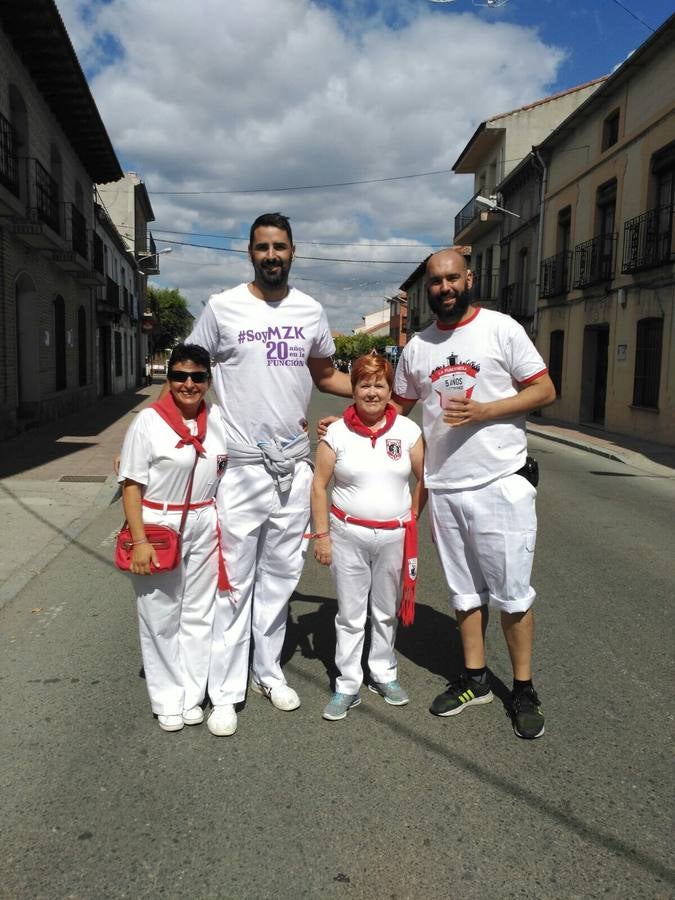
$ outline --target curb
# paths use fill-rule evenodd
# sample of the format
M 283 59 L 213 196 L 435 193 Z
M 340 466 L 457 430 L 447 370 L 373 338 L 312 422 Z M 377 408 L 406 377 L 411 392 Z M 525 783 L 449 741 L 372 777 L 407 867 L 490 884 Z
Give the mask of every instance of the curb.
M 527 432 L 537 437 L 591 453 L 619 463 L 648 471 L 652 475 L 675 478 L 675 469 L 653 461 L 640 452 L 627 449 L 614 449 L 598 444 L 555 433 L 527 422 Z

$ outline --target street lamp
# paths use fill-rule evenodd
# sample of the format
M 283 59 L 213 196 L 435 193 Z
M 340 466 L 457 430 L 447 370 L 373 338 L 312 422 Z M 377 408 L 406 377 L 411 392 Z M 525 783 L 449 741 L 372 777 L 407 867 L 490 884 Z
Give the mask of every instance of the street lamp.
M 156 251 L 155 253 L 140 257 L 136 261 L 138 265 L 148 259 L 153 259 L 159 255 L 168 253 L 172 252 L 173 247 L 168 247 Z
M 479 195 L 475 197 L 475 202 L 481 205 L 486 206 L 489 210 L 503 212 L 520 219 L 520 215 L 505 208 L 497 204 L 497 198 L 494 194 L 486 198 Z

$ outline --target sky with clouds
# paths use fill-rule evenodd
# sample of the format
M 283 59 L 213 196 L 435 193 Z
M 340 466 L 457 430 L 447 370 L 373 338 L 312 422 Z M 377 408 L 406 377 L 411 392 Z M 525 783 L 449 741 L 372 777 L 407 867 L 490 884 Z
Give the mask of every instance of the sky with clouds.
M 472 178 L 448 173 L 475 128 L 485 118 L 606 74 L 651 34 L 646 24 L 657 28 L 673 10 L 671 0 L 587 0 L 511 0 L 499 9 L 470 0 L 245 0 L 56 0 L 123 168 L 139 173 L 147 185 L 155 215 L 152 229 L 158 247 L 173 246 L 171 255 L 162 256 L 161 284 L 181 289 L 196 314 L 210 293 L 249 279 L 250 267 L 245 252 L 250 222 L 261 212 L 281 210 L 291 218 L 297 250 L 291 281 L 325 304 L 332 327 L 350 332 L 366 313 L 377 311 L 432 248 L 451 243 L 454 216 L 472 194 Z M 359 181 L 372 183 L 316 188 L 320 185 Z M 219 250 L 184 246 L 197 243 Z

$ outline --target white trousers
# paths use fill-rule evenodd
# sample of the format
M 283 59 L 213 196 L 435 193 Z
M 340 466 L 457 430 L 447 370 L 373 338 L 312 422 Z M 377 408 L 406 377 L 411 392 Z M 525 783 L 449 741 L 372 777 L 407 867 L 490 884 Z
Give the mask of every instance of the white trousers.
M 338 609 L 335 621 L 336 637 L 336 665 L 340 673 L 336 680 L 335 691 L 347 694 L 357 694 L 363 681 L 362 659 L 369 595 L 371 616 L 371 643 L 368 660 L 371 679 L 385 684 L 397 678 L 397 664 L 394 648 L 398 620 L 396 614 L 400 604 L 404 533 L 404 528 L 391 530 L 373 529 L 343 522 L 331 515 L 332 572 L 336 586 Z
M 536 490 L 522 475 L 511 474 L 481 487 L 455 491 L 429 490 L 429 505 L 432 528 L 441 563 L 450 591 L 450 599 L 455 610 L 467 611 L 488 604 L 508 613 L 526 612 L 532 605 L 536 594 L 530 583 L 536 539 L 537 523 L 535 506 Z
M 233 590 L 232 595 L 217 593 L 209 683 L 209 695 L 214 705 L 233 704 L 243 700 L 246 692 L 251 634 L 254 642 L 252 673 L 254 680 L 270 688 L 285 682 L 280 663 L 285 634 L 289 600 L 299 581 L 306 553 L 307 542 L 303 536 L 309 525 L 312 469 L 306 461 L 297 462 L 290 492 L 282 494 L 263 465 L 228 466 L 219 486 L 217 499 L 222 535 L 224 558 Z
M 188 511 L 183 534 L 181 563 L 176 569 L 162 574 L 143 576 L 132 575 L 132 583 L 137 596 L 140 642 L 147 688 L 153 713 L 160 715 L 177 715 L 203 702 L 208 677 L 215 594 L 217 589 L 218 563 L 217 519 L 214 505 Z M 143 508 L 144 522 L 168 525 L 178 530 L 182 512 L 154 510 Z

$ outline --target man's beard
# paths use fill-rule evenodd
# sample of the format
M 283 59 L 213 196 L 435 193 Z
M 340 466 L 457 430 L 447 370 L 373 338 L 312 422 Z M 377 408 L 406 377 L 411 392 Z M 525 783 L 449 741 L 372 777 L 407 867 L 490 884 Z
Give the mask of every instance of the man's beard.
M 443 301 L 440 297 L 434 298 L 427 292 L 427 298 L 430 309 L 433 311 L 439 321 L 445 324 L 452 324 L 458 322 L 466 312 L 470 304 L 470 291 L 467 289 L 455 295 L 455 302 L 451 310 L 444 310 Z
M 274 289 L 284 286 L 287 282 L 290 269 L 290 263 L 286 265 L 281 262 L 275 272 L 263 264 L 255 265 L 254 268 L 257 282 L 262 286 Z

